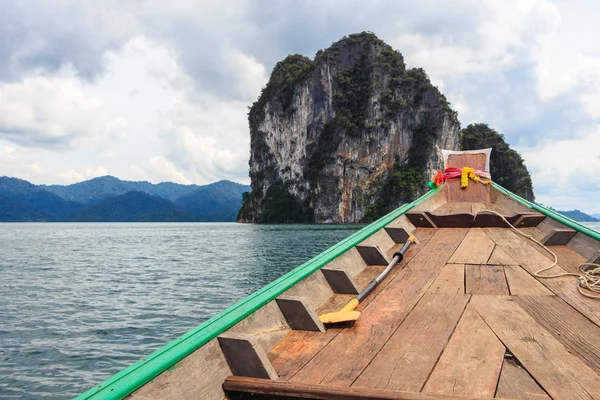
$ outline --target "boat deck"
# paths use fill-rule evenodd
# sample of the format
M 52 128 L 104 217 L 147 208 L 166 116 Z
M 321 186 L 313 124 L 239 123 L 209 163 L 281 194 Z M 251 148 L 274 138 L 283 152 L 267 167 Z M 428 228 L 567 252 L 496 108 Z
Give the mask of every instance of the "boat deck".
M 554 258 L 542 247 L 516 233 L 504 220 L 548 246 L 558 257 L 558 265 L 548 273 L 578 272 L 579 265 L 586 262 L 600 263 L 600 242 L 595 235 L 569 222 L 565 225 L 546 210 L 542 213 L 497 188 L 473 183 L 461 190 L 459 180 L 450 180 L 441 188 L 392 219 L 333 258 L 319 259 L 319 267 L 226 330 L 214 335 L 212 339 L 130 395 L 131 400 L 203 398 L 201 399 L 262 400 L 310 398 L 323 400 L 364 399 L 600 399 L 600 302 L 580 295 L 576 277 L 536 278 L 536 272 L 552 264 Z M 402 262 L 359 304 L 360 318 L 354 323 L 323 326 L 317 315 L 339 310 L 385 269 L 393 254 L 401 248 L 411 233 L 418 241 L 409 247 Z M 480 154 L 457 159 L 449 158 L 449 162 L 484 169 Z
M 317 384 L 324 389 L 347 387 L 478 398 L 539 399 L 600 399 L 600 302 L 583 297 L 577 292 L 576 278 L 536 279 L 532 274 L 551 263 L 550 256 L 536 245 L 507 228 L 418 228 L 413 233 L 419 242 L 409 249 L 404 260 L 379 287 L 360 304 L 361 317 L 355 323 L 336 326 L 324 332 L 291 330 L 267 354 L 281 381 L 302 385 L 307 390 Z M 574 271 L 585 259 L 569 247 L 549 246 L 558 256 L 559 264 L 552 272 Z M 435 213 L 470 213 L 489 206 L 475 203 L 443 204 Z M 337 310 L 354 296 L 335 293 L 317 312 L 322 313 Z M 354 278 L 362 290 L 385 266 L 368 266 Z M 544 233 L 537 228 L 523 228 L 531 235 L 543 238 Z

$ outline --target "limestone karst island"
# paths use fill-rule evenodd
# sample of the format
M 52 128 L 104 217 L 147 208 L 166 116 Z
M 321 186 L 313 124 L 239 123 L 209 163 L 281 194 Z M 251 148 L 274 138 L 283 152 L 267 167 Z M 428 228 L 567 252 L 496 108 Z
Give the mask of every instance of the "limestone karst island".
M 442 149 L 463 150 L 493 147 L 490 163 L 494 180 L 527 199 L 533 200 L 533 191 L 530 177 L 521 157 L 505 143 L 502 136 L 484 124 L 471 125 L 462 130 L 457 114 L 437 87 L 433 86 L 423 68 L 407 68 L 403 56 L 372 33 L 364 32 L 347 36 L 316 54 L 313 60 L 301 55 L 290 55 L 276 65 L 265 88 L 250 109 L 248 117 L 251 138 L 250 161 L 251 192 L 244 195 L 243 204 L 238 216 L 240 222 L 288 222 L 347 223 L 372 221 L 425 193 L 428 189 L 427 182 L 437 170 L 443 169 Z

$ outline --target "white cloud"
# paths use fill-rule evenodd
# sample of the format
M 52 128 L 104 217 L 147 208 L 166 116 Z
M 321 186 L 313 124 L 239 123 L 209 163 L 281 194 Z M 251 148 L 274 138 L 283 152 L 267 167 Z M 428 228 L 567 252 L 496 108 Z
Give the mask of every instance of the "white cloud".
M 133 176 L 135 180 L 146 180 L 154 183 L 165 182 L 174 182 L 184 184 L 189 184 L 194 183 L 186 177 L 184 173 L 177 169 L 174 163 L 162 156 L 158 156 L 149 158 L 147 165 L 143 168 L 136 165 L 131 165 L 128 169 Z
M 0 135 L 22 145 L 43 146 L 61 146 L 68 145 L 75 137 L 91 135 L 97 132 L 100 113 L 103 105 L 102 100 L 92 93 L 93 89 L 71 77 L 32 77 L 17 83 L 0 84 Z

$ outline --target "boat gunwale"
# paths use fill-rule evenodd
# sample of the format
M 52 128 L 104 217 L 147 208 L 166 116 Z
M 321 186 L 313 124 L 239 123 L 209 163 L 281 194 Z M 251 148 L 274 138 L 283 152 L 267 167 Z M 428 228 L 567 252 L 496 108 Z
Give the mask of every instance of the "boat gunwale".
M 513 193 L 493 181 L 492 186 L 497 190 L 512 199 L 523 205 L 533 209 L 558 222 L 597 241 L 600 241 L 600 233 L 568 217 L 549 209 L 535 203 L 533 203 Z
M 170 342 L 154 352 L 112 376 L 100 384 L 77 396 L 74 400 L 103 399 L 120 399 L 129 395 L 162 373 L 170 369 L 176 364 L 214 338 L 256 311 L 322 267 L 374 234 L 405 213 L 428 199 L 445 186 L 441 185 L 437 188 L 429 191 L 411 203 L 405 204 L 324 251 L 303 264 L 241 300 Z

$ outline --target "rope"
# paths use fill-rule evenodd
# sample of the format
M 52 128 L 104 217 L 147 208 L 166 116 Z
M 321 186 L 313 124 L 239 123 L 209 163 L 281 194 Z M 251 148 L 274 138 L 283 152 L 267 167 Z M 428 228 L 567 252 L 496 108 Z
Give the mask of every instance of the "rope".
M 581 295 L 591 299 L 600 300 L 600 265 L 592 263 L 583 263 L 579 265 L 579 269 L 580 273 L 569 273 L 569 272 L 550 275 L 542 275 L 540 274 L 551 269 L 558 264 L 558 259 L 555 253 L 533 237 L 519 230 L 514 226 L 501 214 L 492 210 L 480 210 L 475 213 L 474 220 L 480 212 L 488 212 L 501 217 L 503 221 L 509 225 L 511 229 L 515 231 L 520 235 L 534 242 L 540 246 L 550 254 L 552 255 L 554 262 L 549 266 L 536 271 L 533 275 L 538 278 L 547 279 L 551 279 L 560 277 L 571 276 L 577 277 L 578 281 L 578 290 Z M 586 289 L 594 294 L 585 293 L 582 289 Z

